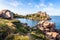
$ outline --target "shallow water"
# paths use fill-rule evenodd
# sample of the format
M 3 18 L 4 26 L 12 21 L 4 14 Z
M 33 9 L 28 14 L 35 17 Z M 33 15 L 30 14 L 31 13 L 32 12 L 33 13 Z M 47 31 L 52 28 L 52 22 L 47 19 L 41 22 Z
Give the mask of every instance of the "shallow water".
M 37 25 L 38 21 L 34 20 L 31 20 L 22 18 L 18 18 L 18 21 L 19 19 L 21 23 L 27 23 L 28 26 L 32 27 L 36 25 Z

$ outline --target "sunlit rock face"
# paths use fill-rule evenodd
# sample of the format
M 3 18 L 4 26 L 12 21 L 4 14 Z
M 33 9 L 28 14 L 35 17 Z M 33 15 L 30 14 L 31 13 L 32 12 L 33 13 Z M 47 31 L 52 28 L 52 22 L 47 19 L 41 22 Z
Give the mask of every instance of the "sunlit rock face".
M 48 21 L 40 21 L 37 26 L 37 28 L 39 28 L 48 38 L 53 39 L 55 40 L 57 37 L 57 35 L 60 35 L 56 30 L 55 23 Z M 58 40 L 60 38 L 59 36 Z
M 53 37 L 51 38 L 56 38 L 57 35 L 60 35 L 56 32 L 46 32 L 46 35 Z
M 12 12 L 9 10 L 5 10 L 7 9 L 0 11 L 0 17 L 9 19 L 13 19 L 13 12 Z
M 55 24 L 53 22 L 45 21 L 43 24 L 44 27 L 47 28 L 53 28 L 54 29 L 55 28 Z
M 50 20 L 51 19 L 49 15 L 48 16 L 46 12 L 38 11 L 40 12 L 36 13 L 42 17 L 40 20 Z
M 41 30 L 41 28 L 45 29 L 42 31 L 47 30 L 53 31 L 54 28 L 55 30 L 55 23 L 47 21 L 41 21 L 38 23 L 38 26 Z

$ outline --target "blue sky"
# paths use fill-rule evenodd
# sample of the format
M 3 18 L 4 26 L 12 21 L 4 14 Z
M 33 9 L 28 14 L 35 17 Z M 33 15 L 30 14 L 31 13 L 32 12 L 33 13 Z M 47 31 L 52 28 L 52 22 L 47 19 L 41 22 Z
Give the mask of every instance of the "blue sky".
M 5 9 L 11 10 L 11 11 L 22 15 L 31 14 L 32 14 L 39 11 L 46 11 L 47 13 L 47 14 L 55 16 L 53 15 L 60 15 L 60 0 L 0 0 L 0 10 Z

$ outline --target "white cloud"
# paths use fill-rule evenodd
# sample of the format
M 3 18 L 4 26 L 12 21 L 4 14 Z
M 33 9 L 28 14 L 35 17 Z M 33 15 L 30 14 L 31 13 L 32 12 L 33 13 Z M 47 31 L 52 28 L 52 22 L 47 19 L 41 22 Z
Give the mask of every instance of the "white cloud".
M 30 5 L 28 6 L 33 7 L 33 4 L 31 2 L 27 4 Z
M 46 4 L 45 6 L 45 0 L 40 0 L 40 3 L 36 5 L 36 8 L 40 8 L 43 7 L 43 8 L 47 6 Z
M 23 5 L 23 3 L 15 1 L 8 3 L 12 6 L 16 7 L 20 5 Z
M 28 5 L 32 5 L 32 3 L 28 3 Z
M 59 9 L 57 8 L 51 7 L 49 6 L 45 8 L 44 7 L 42 11 L 46 11 L 47 13 L 47 14 L 55 16 L 58 15 L 60 15 L 60 7 Z
M 41 11 L 46 11 L 49 15 L 54 15 L 53 13 L 55 13 L 56 16 L 56 13 L 59 13 L 59 11 L 56 10 L 56 8 L 54 8 L 54 4 L 52 3 L 45 4 L 45 2 L 46 0 L 40 0 L 40 3 L 38 5 L 35 5 L 36 8 L 38 8 L 38 10 L 41 8 Z M 55 12 L 57 12 L 55 13 Z
M 44 4 L 45 0 L 40 0 L 42 4 L 43 2 Z
M 39 5 L 35 5 L 35 7 L 39 9 L 41 7 Z
M 46 5 L 42 3 L 41 3 L 37 5 L 34 6 L 39 9 L 39 8 L 43 7 L 42 8 L 46 7 Z
M 51 3 L 49 3 L 49 6 L 53 6 L 53 4 Z
M 56 13 L 60 13 L 60 10 L 55 8 L 54 9 L 54 4 L 52 3 L 48 3 L 48 6 L 46 3 L 45 5 L 43 1 L 42 3 L 41 3 L 37 5 L 34 6 L 39 9 L 42 8 L 41 12 L 42 11 L 46 11 L 48 13 L 46 14 L 53 15 L 60 15 Z
M 54 6 L 53 3 L 49 3 L 48 5 L 41 5 L 43 6 L 43 10 L 47 11 L 51 11 L 54 10 Z
M 47 6 L 43 3 L 39 4 L 40 7 L 45 7 Z
M 20 4 L 16 1 L 14 2 L 8 3 L 11 5 L 15 7 L 16 7 Z

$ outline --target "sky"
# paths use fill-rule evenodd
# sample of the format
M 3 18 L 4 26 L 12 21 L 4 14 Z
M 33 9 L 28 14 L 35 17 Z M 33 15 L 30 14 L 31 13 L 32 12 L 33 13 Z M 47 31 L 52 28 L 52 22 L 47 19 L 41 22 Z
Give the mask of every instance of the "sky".
M 41 11 L 45 12 L 49 15 L 54 16 L 60 16 L 60 0 L 0 0 L 0 10 L 7 9 L 15 13 L 17 13 L 21 15 L 24 15 L 36 13 L 39 11 Z

